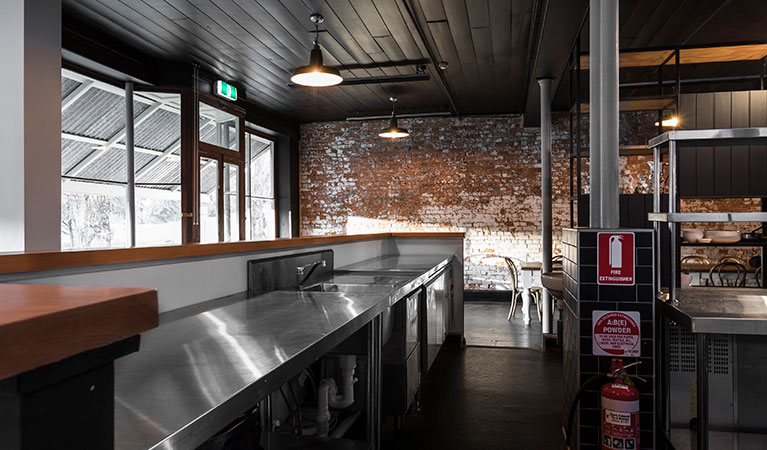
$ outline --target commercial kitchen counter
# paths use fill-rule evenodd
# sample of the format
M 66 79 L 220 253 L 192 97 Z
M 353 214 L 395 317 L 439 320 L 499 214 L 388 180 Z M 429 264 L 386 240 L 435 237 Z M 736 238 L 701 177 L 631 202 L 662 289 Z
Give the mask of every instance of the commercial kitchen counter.
M 667 302 L 659 301 L 658 306 L 662 312 L 694 333 L 760 335 L 767 335 L 767 289 L 737 288 L 717 288 L 694 287 L 677 290 L 678 302 Z
M 171 312 L 161 317 L 161 327 L 142 335 L 142 351 L 122 359 L 116 364 L 115 395 L 115 448 L 123 450 L 158 448 L 194 448 L 238 417 L 279 386 L 377 317 L 397 300 L 397 296 L 428 280 L 430 276 L 450 264 L 454 255 L 430 255 L 426 256 L 383 256 L 341 269 L 369 271 L 377 273 L 346 272 L 329 281 L 340 283 L 346 277 L 368 277 L 368 282 L 390 284 L 391 291 L 376 293 L 275 291 L 250 297 L 244 293 L 228 298 L 225 305 L 197 310 L 191 315 Z M 382 271 L 399 272 L 387 280 Z
M 738 386 L 753 383 L 747 388 L 752 395 L 759 395 L 763 379 L 755 374 L 742 378 L 739 369 L 748 367 L 750 372 L 762 367 L 757 354 L 753 361 L 736 360 L 730 353 L 734 346 L 731 335 L 745 339 L 744 344 L 748 345 L 755 336 L 767 336 L 767 289 L 737 288 L 692 287 L 677 290 L 677 301 L 658 301 L 657 305 L 661 313 L 691 333 L 695 343 L 694 360 L 695 395 L 694 400 L 697 411 L 697 429 L 673 428 L 670 416 L 665 422 L 666 438 L 678 449 L 694 448 L 707 449 L 763 448 L 767 439 L 765 434 L 747 433 L 755 430 L 748 425 L 739 430 L 738 419 L 732 423 L 725 416 L 739 418 L 761 413 L 761 407 L 739 410 L 751 400 L 737 399 L 738 391 L 734 392 L 735 397 L 723 397 L 723 393 L 737 381 Z M 671 398 L 673 391 L 678 398 L 686 398 L 691 390 L 691 380 L 686 383 L 680 381 L 684 376 L 679 368 L 674 372 L 677 382 L 672 382 L 671 364 L 663 366 L 665 383 L 676 388 L 667 387 L 661 392 L 666 414 L 680 414 L 679 410 L 689 410 L 688 400 L 683 401 L 683 406 L 675 408 Z M 676 360 L 681 361 L 684 350 L 678 334 L 672 346 L 671 325 L 667 323 L 660 326 L 665 353 L 676 352 Z M 714 393 L 710 379 L 716 379 L 719 390 Z M 710 424 L 711 411 L 715 411 L 717 423 Z M 719 347 L 711 348 L 715 334 Z M 729 380 L 722 382 L 722 376 L 730 376 Z M 736 408 L 732 412 L 726 413 L 727 408 Z M 674 419 L 678 427 L 681 420 Z M 726 364 L 726 370 L 722 370 L 722 364 Z M 685 363 L 677 362 L 677 367 Z

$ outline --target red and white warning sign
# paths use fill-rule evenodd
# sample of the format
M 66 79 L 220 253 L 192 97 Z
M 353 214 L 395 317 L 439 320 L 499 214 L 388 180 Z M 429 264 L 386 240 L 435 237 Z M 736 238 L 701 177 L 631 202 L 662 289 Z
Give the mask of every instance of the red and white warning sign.
M 592 314 L 592 351 L 594 355 L 618 356 L 639 357 L 641 352 L 640 331 L 640 312 L 630 311 L 623 312 L 594 310 Z
M 597 266 L 597 281 L 599 285 L 616 285 L 631 286 L 635 284 L 635 236 L 633 232 L 600 232 L 597 236 L 597 251 L 598 255 Z

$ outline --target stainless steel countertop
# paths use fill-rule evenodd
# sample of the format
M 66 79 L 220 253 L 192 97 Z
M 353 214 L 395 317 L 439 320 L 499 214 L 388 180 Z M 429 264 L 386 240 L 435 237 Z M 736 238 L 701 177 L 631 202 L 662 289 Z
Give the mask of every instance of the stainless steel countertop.
M 678 303 L 657 301 L 661 311 L 694 333 L 761 335 L 767 335 L 767 289 L 694 287 L 677 290 Z
M 454 255 L 426 254 L 424 255 L 389 255 L 377 257 L 339 268 L 336 270 L 371 271 L 421 272 L 430 269 Z
M 364 262 L 361 267 L 375 267 L 377 271 L 337 274 L 333 281 L 395 284 L 395 288 L 388 294 L 276 291 L 250 298 L 243 294 L 233 296 L 209 310 L 201 309 L 192 314 L 171 312 L 161 319 L 161 326 L 142 335 L 140 351 L 115 361 L 115 450 L 151 449 L 185 449 L 194 448 L 257 403 L 260 399 L 357 331 L 392 304 L 442 270 L 455 257 L 451 255 L 425 256 L 380 257 Z M 405 274 L 390 265 L 398 261 L 412 273 Z

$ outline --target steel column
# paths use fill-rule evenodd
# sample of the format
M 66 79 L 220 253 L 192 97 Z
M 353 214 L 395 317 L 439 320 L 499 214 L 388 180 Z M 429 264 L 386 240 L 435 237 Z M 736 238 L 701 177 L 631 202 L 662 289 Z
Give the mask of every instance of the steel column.
M 125 145 L 127 168 L 126 202 L 127 206 L 128 246 L 132 248 L 136 246 L 136 218 L 135 195 L 135 163 L 134 140 L 134 87 L 132 82 L 126 82 L 125 87 Z
M 552 184 L 551 149 L 552 142 L 551 133 L 551 78 L 538 79 L 540 90 L 541 129 L 540 133 L 541 145 L 541 203 L 542 207 L 541 228 L 542 262 L 542 273 L 549 273 L 552 269 Z M 547 289 L 543 289 L 542 302 L 542 333 L 547 334 L 552 333 L 552 297 Z
M 381 316 L 379 315 L 374 318 L 367 326 L 367 367 L 367 420 L 366 424 L 367 430 L 367 440 L 368 444 L 372 450 L 380 450 L 381 446 L 380 439 L 381 409 L 381 375 L 382 371 L 381 356 L 381 343 L 382 339 Z
M 708 365 L 709 335 L 705 333 L 700 333 L 695 335 L 696 343 L 696 371 L 697 389 L 696 394 L 697 417 L 698 421 L 697 430 L 697 450 L 708 450 L 708 400 L 709 396 L 708 389 Z
M 670 251 L 670 265 L 671 273 L 669 281 L 669 285 L 670 300 L 675 303 L 677 299 L 676 293 L 680 274 L 678 268 L 680 259 L 679 228 L 679 223 L 669 221 L 668 223 L 671 239 L 669 247 Z M 669 204 L 668 209 L 669 213 L 674 213 L 679 212 L 679 202 L 677 198 L 678 193 L 677 189 L 678 181 L 678 169 L 677 165 L 678 161 L 677 142 L 673 141 L 669 141 L 669 171 L 668 186 Z
M 607 0 L 602 2 L 599 15 L 599 30 L 600 56 L 599 79 L 601 83 L 600 94 L 600 125 L 599 130 L 601 202 L 601 228 L 616 228 L 620 226 L 619 215 L 619 84 L 618 13 L 619 2 Z
M 589 226 L 597 228 L 602 226 L 601 211 L 601 155 L 600 138 L 601 116 L 601 99 L 600 92 L 601 88 L 600 71 L 601 64 L 600 43 L 600 16 L 602 0 L 590 0 L 589 13 L 589 90 L 590 94 L 589 103 L 589 165 L 590 187 L 589 199 L 590 211 L 590 222 Z

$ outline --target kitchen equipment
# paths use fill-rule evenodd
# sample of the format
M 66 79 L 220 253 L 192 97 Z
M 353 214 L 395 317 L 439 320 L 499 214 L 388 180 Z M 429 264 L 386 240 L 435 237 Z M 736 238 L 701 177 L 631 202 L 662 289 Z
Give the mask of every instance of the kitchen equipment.
M 696 243 L 700 239 L 704 237 L 704 231 L 700 229 L 682 229 L 682 235 L 683 239 L 690 243 Z
M 744 241 L 752 242 L 756 241 L 760 241 L 764 239 L 764 234 L 758 231 L 763 230 L 763 226 L 761 226 L 748 233 L 742 233 L 741 238 Z
M 741 235 L 739 231 L 733 230 L 708 230 L 704 232 L 704 237 L 712 239 L 712 243 L 735 243 L 740 241 Z
M 705 238 L 700 238 L 698 239 L 698 243 L 707 244 L 712 242 L 712 238 L 707 238 L 703 237 Z

